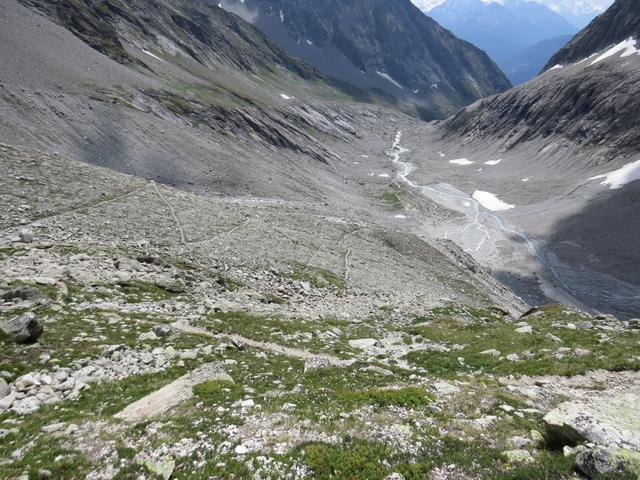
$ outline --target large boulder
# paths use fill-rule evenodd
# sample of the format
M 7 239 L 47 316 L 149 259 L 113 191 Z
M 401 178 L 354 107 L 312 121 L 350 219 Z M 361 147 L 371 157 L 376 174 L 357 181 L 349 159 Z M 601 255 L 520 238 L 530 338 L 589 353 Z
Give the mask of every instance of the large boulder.
M 546 434 L 547 444 L 552 447 L 572 446 L 582 442 L 589 442 L 589 447 L 580 452 L 576 459 L 576 467 L 589 477 L 619 473 L 640 475 L 640 389 L 635 380 L 624 387 L 600 392 L 591 392 L 580 399 L 564 402 L 545 416 Z
M 544 419 L 546 426 L 547 439 L 550 445 L 560 447 L 567 445 L 574 445 L 579 442 L 585 440 L 602 445 L 623 445 L 640 450 L 640 389 L 635 385 L 631 385 L 627 388 L 610 391 L 604 391 L 582 399 L 563 403 L 546 415 Z
M 583 473 L 589 477 L 592 478 L 617 474 L 629 474 L 640 477 L 640 452 L 631 450 L 616 448 L 608 448 L 597 446 L 594 448 L 585 450 L 577 455 L 576 462 L 576 467 Z
M 43 332 L 43 326 L 37 315 L 31 311 L 22 315 L 13 318 L 7 321 L 0 322 L 0 331 L 17 343 L 35 343 Z

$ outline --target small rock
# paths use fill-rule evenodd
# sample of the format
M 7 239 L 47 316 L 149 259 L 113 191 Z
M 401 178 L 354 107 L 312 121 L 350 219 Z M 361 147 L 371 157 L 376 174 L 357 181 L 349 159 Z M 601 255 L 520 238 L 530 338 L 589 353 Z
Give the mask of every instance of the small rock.
M 39 469 L 38 472 L 37 478 L 40 480 L 44 480 L 48 479 L 52 477 L 52 473 L 50 470 L 44 469 Z
M 19 232 L 19 238 L 20 242 L 25 243 L 32 243 L 34 239 L 32 230 L 27 229 L 21 229 Z
M 501 356 L 501 352 L 495 349 L 489 349 L 481 352 L 479 353 L 482 355 L 489 355 L 495 357 L 499 357 Z
M 502 455 L 506 458 L 508 462 L 513 463 L 530 463 L 535 462 L 529 451 L 520 449 L 512 450 L 502 452 Z
M 33 374 L 25 374 L 17 379 L 14 384 L 17 390 L 21 392 L 27 391 L 31 387 L 35 385 L 39 385 L 40 383 Z
M 15 343 L 31 343 L 36 342 L 43 332 L 43 326 L 37 315 L 33 312 L 29 312 L 4 322 L 0 322 L 0 331 L 11 338 Z
M 579 348 L 575 348 L 574 350 L 574 354 L 579 357 L 587 356 L 591 354 L 591 351 L 586 349 Z
M 563 340 L 560 338 L 556 336 L 551 333 L 547 333 L 544 337 L 556 343 L 563 343 Z
M 2 378 L 0 378 L 0 400 L 8 395 L 9 395 L 10 391 L 11 391 L 9 386 L 7 382 Z
M 519 361 L 520 357 L 517 354 L 514 353 L 506 355 L 506 359 L 509 361 L 514 362 Z
M 63 430 L 64 429 L 65 425 L 64 423 L 55 423 L 42 427 L 41 431 L 45 433 L 52 433 Z
M 390 370 L 380 367 L 376 365 L 371 365 L 360 369 L 363 371 L 368 371 L 380 374 L 380 375 L 389 376 L 394 376 L 394 373 Z
M 399 473 L 395 472 L 386 477 L 385 480 L 405 480 L 405 477 Z
M 541 447 L 545 445 L 545 439 L 542 433 L 537 430 L 531 430 L 529 434 L 529 436 L 533 444 L 533 446 L 537 447 Z
M 168 457 L 160 461 L 156 461 L 149 459 L 145 459 L 142 463 L 147 470 L 154 475 L 158 476 L 164 480 L 169 480 L 175 468 L 175 462 L 172 458 Z
M 515 449 L 523 449 L 523 448 L 531 445 L 532 443 L 531 439 L 525 437 L 519 436 L 508 437 L 507 442 L 509 446 Z
M 528 325 L 523 325 L 525 326 L 520 327 L 515 330 L 518 333 L 532 333 L 533 331 L 533 330 L 532 326 Z
M 441 381 L 435 383 L 431 385 L 431 389 L 437 393 L 443 395 L 450 395 L 459 392 L 460 388 L 447 382 Z
M 239 445 L 235 447 L 234 452 L 239 455 L 245 455 L 249 451 L 247 446 L 243 445 Z
M 151 341 L 156 340 L 159 338 L 154 331 L 150 331 L 142 333 L 138 336 L 138 340 L 143 341 L 147 341 L 147 340 Z
M 367 349 L 377 345 L 378 341 L 376 339 L 370 338 L 365 338 L 361 339 L 348 340 L 349 345 L 353 348 L 363 349 Z
M 153 332 L 156 336 L 160 338 L 164 338 L 170 336 L 172 332 L 172 328 L 170 325 L 166 324 L 161 324 L 154 326 L 153 331 Z
M 41 404 L 40 400 L 34 397 L 27 397 L 20 400 L 14 401 L 14 402 L 11 408 L 12 412 L 19 415 L 26 415 L 32 413 L 36 411 L 40 408 Z

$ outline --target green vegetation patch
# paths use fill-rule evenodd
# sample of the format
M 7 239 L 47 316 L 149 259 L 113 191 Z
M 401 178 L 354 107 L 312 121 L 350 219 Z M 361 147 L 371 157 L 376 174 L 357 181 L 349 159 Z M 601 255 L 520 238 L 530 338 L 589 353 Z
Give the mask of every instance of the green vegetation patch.
M 386 205 L 395 210 L 401 210 L 405 209 L 405 203 L 402 197 L 406 194 L 399 187 L 394 184 L 385 189 L 380 196 L 380 198 Z
M 317 267 L 297 262 L 290 262 L 291 270 L 286 275 L 289 279 L 307 282 L 314 288 L 335 288 L 341 290 L 346 288 L 346 283 L 342 277 L 325 268 Z
M 346 390 L 338 392 L 337 397 L 339 402 L 353 407 L 362 404 L 367 404 L 379 407 L 386 407 L 395 406 L 411 408 L 423 407 L 428 405 L 434 400 L 431 394 L 422 388 L 418 387 L 405 387 L 401 388 L 376 388 L 362 391 Z
M 407 329 L 408 333 L 448 345 L 452 348 L 450 352 L 422 351 L 410 352 L 406 358 L 413 364 L 426 368 L 430 373 L 443 377 L 454 377 L 459 374 L 479 372 L 503 375 L 513 374 L 530 375 L 578 375 L 596 369 L 620 370 L 640 368 L 640 364 L 633 359 L 640 339 L 640 332 L 629 330 L 602 330 L 595 328 L 565 327 L 569 323 L 580 324 L 588 319 L 581 314 L 568 312 L 557 306 L 550 306 L 543 309 L 540 315 L 524 319 L 532 328 L 532 333 L 519 333 L 515 330 L 520 326 L 515 323 L 484 321 L 466 321 L 446 316 L 453 315 L 458 316 L 458 311 L 448 310 L 437 311 L 438 316 L 426 325 L 415 325 Z M 510 354 L 518 355 L 517 361 L 510 361 L 504 357 Z

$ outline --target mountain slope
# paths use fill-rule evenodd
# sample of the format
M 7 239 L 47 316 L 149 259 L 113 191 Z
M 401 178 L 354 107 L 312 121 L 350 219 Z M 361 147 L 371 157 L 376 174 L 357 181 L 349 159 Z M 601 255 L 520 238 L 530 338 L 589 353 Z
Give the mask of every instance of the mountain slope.
M 487 52 L 509 77 L 512 83 L 523 83 L 515 80 L 507 73 L 514 70 L 514 57 L 519 58 L 521 63 L 529 63 L 529 59 L 523 56 L 528 53 L 526 49 L 539 42 L 563 35 L 573 34 L 578 30 L 562 17 L 547 7 L 535 2 L 508 1 L 503 4 L 494 2 L 486 3 L 480 0 L 449 0 L 429 11 L 428 15 L 460 37 L 472 43 Z M 536 72 L 525 80 L 534 76 Z
M 559 64 L 564 64 L 579 61 L 598 51 L 632 37 L 640 40 L 640 0 L 618 0 L 607 11 L 595 19 L 584 29 L 580 32 L 564 47 L 548 61 L 545 70 Z
M 547 63 L 546 73 L 523 85 L 499 95 L 482 100 L 468 107 L 444 123 L 441 130 L 447 135 L 462 135 L 468 138 L 490 138 L 510 149 L 524 142 L 535 140 L 552 142 L 561 137 L 574 145 L 584 146 L 583 155 L 594 155 L 602 161 L 610 160 L 612 156 L 633 154 L 640 140 L 640 130 L 634 120 L 640 101 L 640 55 L 636 55 L 632 41 L 627 49 L 624 44 L 608 52 L 612 39 L 625 39 L 640 29 L 640 12 L 633 9 L 638 0 L 618 0 L 610 9 L 579 34 Z M 581 60 L 571 65 L 565 64 L 575 60 Z M 603 57 L 586 59 L 599 54 Z
M 409 0 L 384 0 L 343 2 L 338 0 L 297 0 L 293 2 L 282 0 L 244 0 L 224 0 L 222 6 L 235 11 L 243 9 L 248 19 L 291 53 L 320 69 L 324 74 L 369 90 L 377 89 L 417 105 L 428 118 L 452 113 L 459 108 L 477 99 L 507 89 L 509 82 L 490 59 L 481 51 L 456 37 L 420 12 Z

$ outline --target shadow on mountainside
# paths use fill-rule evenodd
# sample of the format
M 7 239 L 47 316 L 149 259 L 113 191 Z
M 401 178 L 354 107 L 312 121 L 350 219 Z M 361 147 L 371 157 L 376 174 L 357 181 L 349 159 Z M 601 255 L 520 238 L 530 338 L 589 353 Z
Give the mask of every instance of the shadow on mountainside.
M 605 274 L 626 283 L 619 286 L 609 277 L 604 276 L 599 283 L 592 282 L 592 287 L 598 294 L 607 304 L 592 306 L 602 311 L 616 313 L 621 316 L 640 316 L 640 181 L 635 181 L 619 189 L 611 190 L 605 187 L 578 213 L 560 219 L 554 224 L 552 232 L 546 240 L 549 249 L 555 253 L 562 262 L 578 270 L 589 270 L 601 274 Z M 585 304 L 592 292 L 584 291 Z

